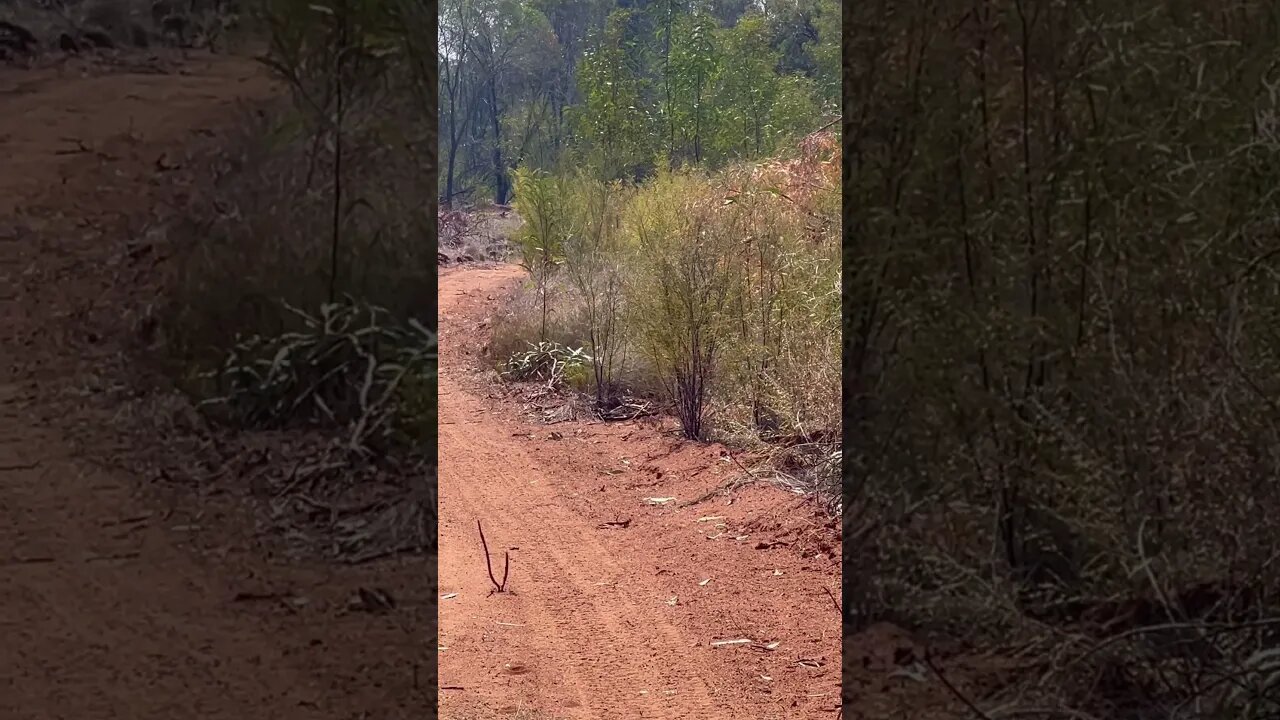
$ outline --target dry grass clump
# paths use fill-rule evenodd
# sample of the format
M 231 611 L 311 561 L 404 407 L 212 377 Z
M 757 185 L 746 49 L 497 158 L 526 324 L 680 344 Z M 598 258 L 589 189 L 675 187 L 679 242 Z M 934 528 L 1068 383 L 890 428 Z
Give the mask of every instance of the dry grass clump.
M 519 219 L 509 207 L 477 207 L 464 210 L 458 209 L 438 211 L 438 261 L 444 264 L 506 260 L 510 251 L 511 239 L 520 223 Z

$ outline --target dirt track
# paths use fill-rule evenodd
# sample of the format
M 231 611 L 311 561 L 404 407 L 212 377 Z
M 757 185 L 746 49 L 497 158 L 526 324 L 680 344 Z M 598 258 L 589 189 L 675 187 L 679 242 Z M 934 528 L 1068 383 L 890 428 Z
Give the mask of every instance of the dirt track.
M 175 491 L 187 501 L 158 502 L 163 480 L 121 461 L 134 448 L 111 427 L 134 393 L 126 381 L 140 319 L 156 294 L 168 253 L 164 238 L 142 232 L 164 208 L 178 207 L 192 183 L 182 157 L 195 138 L 217 137 L 238 101 L 268 97 L 274 90 L 248 59 L 196 58 L 180 74 L 79 67 L 0 73 L 0 506 L 0 719 L 428 718 L 435 641 L 428 633 L 435 610 L 429 557 L 352 568 L 275 561 L 260 542 L 239 497 L 201 486 Z M 441 611 L 442 716 L 450 718 L 830 718 L 839 700 L 839 622 L 826 589 L 838 594 L 838 547 L 829 524 L 799 500 L 762 487 L 684 508 L 643 505 L 644 496 L 700 496 L 735 474 L 714 448 L 690 446 L 642 425 L 526 424 L 467 369 L 483 335 L 482 322 L 513 270 L 456 271 L 442 278 L 442 547 Z M 493 549 L 512 553 L 511 594 L 490 597 L 474 527 L 482 518 Z M 351 612 L 347 600 L 360 587 L 384 588 L 399 601 L 393 614 Z M 774 648 L 709 644 L 743 637 Z M 192 461 L 176 452 L 165 460 L 179 468 Z M 600 524 L 630 518 L 624 530 Z
M 517 267 L 451 269 L 440 278 L 441 348 L 440 411 L 440 649 L 441 717 L 456 720 L 491 718 L 723 718 L 727 720 L 832 718 L 839 703 L 841 620 L 827 591 L 839 596 L 838 546 L 831 525 L 806 502 L 773 488 L 757 487 L 683 507 L 677 506 L 718 487 L 739 473 L 718 448 L 685 443 L 646 424 L 573 422 L 542 426 L 520 416 L 515 400 L 495 400 L 495 390 L 475 372 L 489 314 L 522 273 Z M 501 580 L 503 551 L 511 555 L 510 594 L 492 594 L 475 521 L 481 520 Z M 664 505 L 647 505 L 647 497 L 676 497 Z M 753 642 L 713 646 L 714 641 L 742 639 Z
M 168 251 L 163 238 L 140 233 L 164 208 L 178 206 L 192 179 L 181 161 L 194 139 L 217 137 L 238 101 L 264 98 L 275 92 L 256 64 L 248 59 L 195 57 L 177 73 L 75 65 L 33 70 L 0 69 L 0 633 L 0 716 L 3 720 L 228 718 L 427 718 L 434 698 L 414 681 L 435 655 L 432 638 L 423 635 L 434 609 L 429 558 L 351 569 L 277 563 L 262 549 L 236 500 L 201 487 L 182 491 L 186 504 L 159 504 L 153 496 L 166 481 L 128 469 L 109 469 L 129 447 L 110 425 L 132 395 L 123 382 L 136 321 L 155 294 Z M 400 601 L 395 614 L 349 613 L 347 599 L 361 586 L 386 587 Z M 180 468 L 191 460 L 175 454 L 165 460 Z

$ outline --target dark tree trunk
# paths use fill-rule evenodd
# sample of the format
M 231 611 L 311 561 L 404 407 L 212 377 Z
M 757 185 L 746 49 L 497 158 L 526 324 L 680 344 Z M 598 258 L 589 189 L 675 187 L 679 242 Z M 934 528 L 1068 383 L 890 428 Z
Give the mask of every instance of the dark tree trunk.
M 493 147 L 492 156 L 495 187 L 495 203 L 499 205 L 506 204 L 509 190 L 501 143 L 500 112 L 496 88 L 496 79 L 491 75 L 489 82 L 489 100 L 491 120 L 493 135 Z

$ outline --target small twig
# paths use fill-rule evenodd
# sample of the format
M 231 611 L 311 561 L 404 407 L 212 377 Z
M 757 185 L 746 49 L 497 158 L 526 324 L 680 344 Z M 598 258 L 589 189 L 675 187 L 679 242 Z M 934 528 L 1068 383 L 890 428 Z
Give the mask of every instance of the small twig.
M 24 463 L 0 465 L 0 471 L 13 471 L 30 470 L 39 467 L 41 461 L 37 461 L 30 463 Z
M 829 588 L 824 587 L 823 589 L 831 600 L 838 614 L 843 618 L 843 609 L 840 603 L 834 595 Z
M 1280 618 L 1273 617 L 1256 620 L 1225 623 L 1189 622 L 1168 623 L 1138 627 L 1109 637 L 1095 645 L 1071 662 L 1073 666 L 1111 646 L 1140 635 L 1175 630 L 1219 631 L 1219 633 L 1234 632 L 1242 630 L 1280 626 Z
M 140 557 L 140 552 L 127 552 L 124 553 L 96 556 L 92 556 L 85 558 L 85 562 L 133 559 Z
M 283 599 L 284 594 L 276 592 L 239 592 L 232 598 L 232 602 L 270 601 Z
M 82 140 L 77 138 L 71 138 L 63 137 L 62 141 L 73 143 L 77 146 L 75 150 L 61 150 L 55 151 L 55 155 L 66 155 L 90 153 L 95 151 Z
M 731 453 L 725 452 L 726 456 L 730 458 L 743 472 L 745 474 L 750 478 L 754 480 L 754 476 L 750 470 L 749 470 Z
M 20 557 L 15 557 L 7 561 L 5 564 L 38 564 L 51 563 L 55 561 L 54 557 L 42 556 L 24 558 Z
M 832 120 L 828 122 L 814 131 L 810 133 L 811 135 L 822 132 L 831 127 L 842 120 L 842 116 L 837 116 Z

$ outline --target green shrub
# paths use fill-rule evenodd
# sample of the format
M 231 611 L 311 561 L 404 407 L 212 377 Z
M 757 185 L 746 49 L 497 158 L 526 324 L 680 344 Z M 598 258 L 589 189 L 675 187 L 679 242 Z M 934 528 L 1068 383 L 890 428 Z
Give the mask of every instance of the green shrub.
M 201 403 L 217 416 L 245 428 L 274 428 L 308 426 L 334 426 L 351 429 L 350 447 L 363 448 L 373 439 L 401 437 L 408 430 L 421 430 L 428 411 L 434 419 L 434 380 L 436 364 L 436 335 L 414 320 L 402 325 L 389 318 L 386 310 L 349 300 L 345 303 L 322 305 L 316 314 L 286 307 L 300 322 L 300 329 L 271 337 L 253 336 L 236 344 L 219 369 L 203 375 L 216 387 L 215 395 Z
M 570 348 L 554 343 L 544 341 L 534 345 L 530 344 L 528 349 L 512 354 L 504 364 L 503 375 L 514 380 L 535 380 L 545 382 L 552 387 L 560 385 L 569 377 L 585 377 L 587 365 L 593 360 L 580 348 Z
M 713 381 L 726 348 L 732 340 L 733 329 L 728 325 L 730 305 L 742 288 L 731 244 L 736 239 L 719 217 L 719 202 L 712 196 L 705 178 L 690 174 L 660 175 L 629 205 L 623 229 L 639 251 L 630 293 L 631 319 L 641 348 L 659 372 L 686 437 L 703 440 Z
M 584 175 L 552 177 L 518 174 L 517 199 L 539 219 L 526 225 L 524 254 L 537 270 L 532 286 L 519 291 L 495 322 L 491 353 L 506 358 L 533 338 L 589 349 L 598 410 L 607 410 L 617 395 L 658 390 L 673 402 L 686 434 L 693 438 L 740 427 L 757 436 L 839 436 L 841 386 L 839 145 L 830 133 L 811 136 L 788 155 L 711 175 L 691 172 L 662 173 L 639 187 L 606 184 Z

